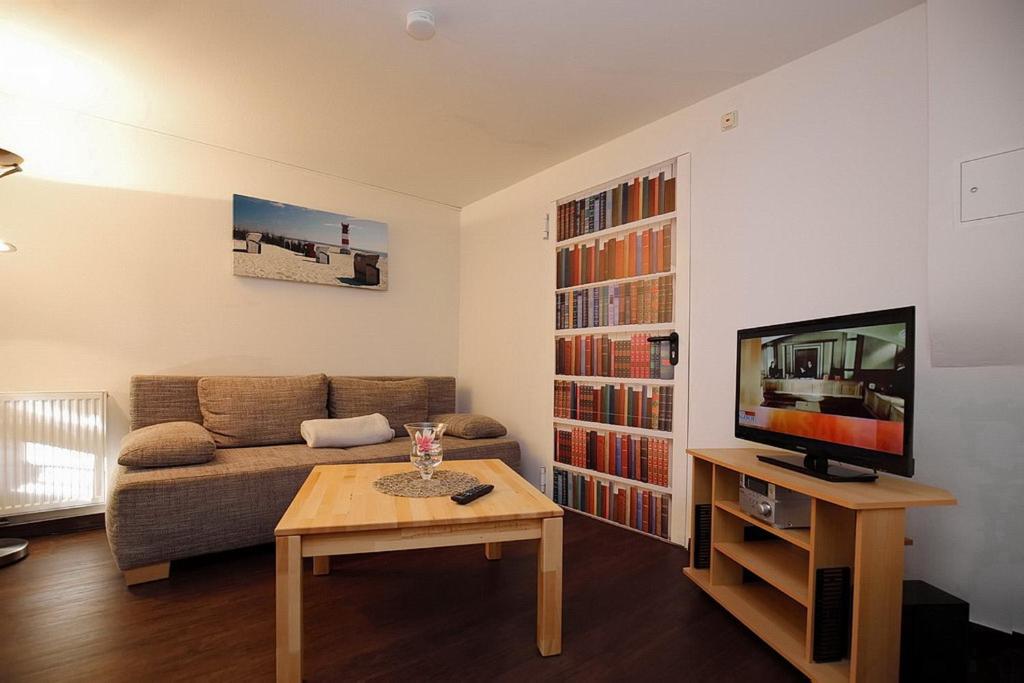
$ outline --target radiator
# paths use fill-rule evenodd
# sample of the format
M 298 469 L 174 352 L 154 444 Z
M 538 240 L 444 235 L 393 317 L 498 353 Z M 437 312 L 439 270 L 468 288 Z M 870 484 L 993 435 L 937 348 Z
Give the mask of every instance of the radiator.
M 12 516 L 102 503 L 105 497 L 106 481 L 105 451 L 106 431 L 106 394 L 102 392 L 77 393 L 60 392 L 43 394 L 0 394 L 0 516 Z

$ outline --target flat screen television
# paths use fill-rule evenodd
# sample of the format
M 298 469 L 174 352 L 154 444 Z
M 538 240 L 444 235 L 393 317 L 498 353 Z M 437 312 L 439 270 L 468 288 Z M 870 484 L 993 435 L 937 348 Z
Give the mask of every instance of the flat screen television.
M 735 416 L 736 437 L 799 452 L 799 456 L 758 456 L 764 461 L 832 481 L 869 481 L 877 477 L 871 472 L 832 464 L 831 460 L 910 477 L 913 473 L 912 443 L 913 417 L 915 307 L 908 307 L 738 330 Z

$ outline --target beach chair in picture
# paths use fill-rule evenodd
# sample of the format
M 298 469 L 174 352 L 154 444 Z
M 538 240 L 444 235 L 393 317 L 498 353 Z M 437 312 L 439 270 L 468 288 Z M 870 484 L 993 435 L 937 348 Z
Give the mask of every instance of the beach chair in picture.
M 261 241 L 263 236 L 262 233 L 256 232 L 250 232 L 246 234 L 245 245 L 245 249 L 246 253 L 255 254 L 261 254 Z
M 377 265 L 380 257 L 379 255 L 370 255 L 357 253 L 354 256 L 353 264 L 354 278 L 359 284 L 375 286 L 380 284 L 380 270 Z
M 317 247 L 315 252 L 316 256 L 316 264 L 330 264 L 330 252 L 328 251 L 328 247 Z

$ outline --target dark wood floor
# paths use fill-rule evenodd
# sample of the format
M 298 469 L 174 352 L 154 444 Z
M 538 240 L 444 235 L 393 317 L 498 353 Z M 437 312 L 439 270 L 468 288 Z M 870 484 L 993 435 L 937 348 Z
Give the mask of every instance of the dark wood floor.
M 486 562 L 481 546 L 336 558 L 330 577 L 305 576 L 305 676 L 307 680 L 599 680 L 804 681 L 794 669 L 681 575 L 686 556 L 681 549 L 567 512 L 564 547 L 564 635 L 562 656 L 542 659 L 535 648 L 536 555 L 534 543 L 507 543 L 502 561 Z M 29 558 L 0 572 L 0 680 L 9 681 L 272 680 L 274 671 L 274 565 L 272 545 L 173 563 L 170 580 L 126 589 L 113 564 L 102 530 L 33 539 Z

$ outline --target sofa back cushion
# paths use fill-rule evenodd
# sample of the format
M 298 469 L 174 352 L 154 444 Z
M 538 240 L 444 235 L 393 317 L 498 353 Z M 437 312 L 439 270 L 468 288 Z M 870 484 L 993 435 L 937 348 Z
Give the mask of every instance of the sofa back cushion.
M 327 418 L 327 376 L 319 374 L 296 377 L 203 377 L 198 382 L 198 398 L 204 426 L 212 435 L 218 447 L 225 448 L 294 443 L 303 442 L 299 428 L 303 420 Z
M 425 421 L 429 413 L 429 389 L 426 381 L 420 378 L 397 381 L 381 381 L 342 377 L 331 377 L 330 384 L 328 411 L 331 418 L 348 418 L 380 413 L 386 417 L 391 427 L 400 436 L 406 433 L 403 425 L 407 423 Z
M 203 424 L 203 417 L 199 404 L 197 386 L 201 376 L 145 375 L 136 375 L 131 378 L 130 395 L 130 429 L 134 430 L 154 424 L 177 421 L 186 421 Z M 427 376 L 422 378 L 428 386 L 429 415 L 456 412 L 456 382 L 454 377 Z M 356 378 L 380 381 L 401 381 L 418 378 L 406 377 L 371 376 Z
M 203 420 L 198 398 L 197 387 L 200 376 L 140 375 L 131 377 L 130 390 L 130 429 L 134 431 L 148 426 L 162 423 L 184 421 L 202 424 Z

